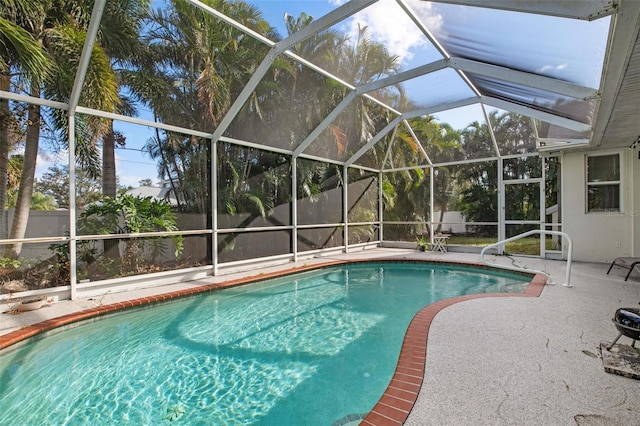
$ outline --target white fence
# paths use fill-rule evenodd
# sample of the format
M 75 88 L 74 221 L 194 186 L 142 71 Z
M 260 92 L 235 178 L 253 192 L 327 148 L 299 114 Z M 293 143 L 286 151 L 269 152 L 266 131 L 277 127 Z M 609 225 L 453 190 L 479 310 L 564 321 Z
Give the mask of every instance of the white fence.
M 458 211 L 448 211 L 444 213 L 442 220 L 440 220 L 440 212 L 435 210 L 432 220 L 437 225 L 437 223 L 442 223 L 442 227 L 441 232 L 449 234 L 454 233 L 452 234 L 466 233 L 466 219 L 462 213 Z

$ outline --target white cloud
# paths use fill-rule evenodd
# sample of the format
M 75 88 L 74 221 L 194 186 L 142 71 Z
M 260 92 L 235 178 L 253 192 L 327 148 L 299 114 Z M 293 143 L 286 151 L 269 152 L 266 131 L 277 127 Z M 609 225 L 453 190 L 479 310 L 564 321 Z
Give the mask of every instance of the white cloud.
M 443 19 L 442 15 L 438 14 L 433 10 L 433 6 L 430 2 L 426 2 L 422 0 L 409 0 L 407 2 L 416 15 L 420 18 L 427 28 L 431 31 L 433 35 L 437 35 L 440 31 L 443 23 Z
M 418 50 L 430 46 L 429 40 L 418 30 L 412 21 L 394 0 L 381 0 L 363 10 L 347 21 L 346 31 L 353 41 L 357 40 L 358 26 L 362 27 L 367 26 L 369 30 L 369 37 L 374 41 L 383 44 L 391 54 L 397 55 L 403 63 L 410 61 Z M 434 13 L 430 3 L 418 0 L 409 0 L 408 4 L 416 14 L 433 33 L 437 33 L 442 23 L 442 17 Z M 340 0 L 330 0 L 336 3 Z

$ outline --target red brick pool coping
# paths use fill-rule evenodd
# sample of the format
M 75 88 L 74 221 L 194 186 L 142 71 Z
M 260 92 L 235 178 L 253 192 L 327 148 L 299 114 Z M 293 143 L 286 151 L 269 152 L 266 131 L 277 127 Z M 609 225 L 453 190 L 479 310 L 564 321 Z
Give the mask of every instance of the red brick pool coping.
M 445 308 L 454 304 L 470 300 L 492 297 L 539 297 L 546 282 L 546 277 L 538 273 L 531 281 L 523 293 L 486 293 L 460 296 L 431 303 L 416 314 L 410 323 L 404 338 L 395 372 L 387 388 L 378 402 L 364 419 L 361 425 L 392 426 L 404 424 L 417 400 L 423 382 L 426 367 L 428 335 L 431 324 L 436 315 Z
M 486 293 L 460 296 L 432 303 L 420 310 L 411 321 L 404 338 L 395 372 L 387 388 L 378 402 L 362 421 L 362 425 L 390 426 L 401 425 L 405 422 L 417 400 L 423 381 L 426 367 L 428 335 L 431 324 L 436 315 L 445 308 L 454 304 L 469 300 L 492 297 L 539 297 L 546 282 L 546 277 L 539 274 L 535 275 L 523 293 Z M 0 336 L 0 350 L 53 329 L 122 310 L 158 303 L 209 292 L 271 278 L 278 277 L 340 264 L 370 262 L 360 260 L 348 261 L 333 261 L 247 277 L 181 290 L 119 302 L 80 311 L 30 325 Z M 483 264 L 460 262 L 427 261 L 412 259 L 383 258 L 371 261 L 390 262 L 429 263 L 496 270 Z

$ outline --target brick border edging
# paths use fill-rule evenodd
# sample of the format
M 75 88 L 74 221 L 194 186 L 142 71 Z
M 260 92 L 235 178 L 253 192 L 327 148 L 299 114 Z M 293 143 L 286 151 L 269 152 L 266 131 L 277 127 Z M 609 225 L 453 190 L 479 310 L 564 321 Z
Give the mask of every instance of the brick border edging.
M 361 424 L 365 425 L 386 426 L 403 425 L 416 402 L 424 377 L 426 366 L 426 352 L 429 329 L 434 318 L 443 309 L 454 304 L 469 300 L 492 297 L 539 297 L 546 282 L 546 276 L 536 274 L 523 293 L 488 293 L 460 296 L 431 303 L 419 311 L 414 317 L 407 328 L 394 374 L 387 388 L 375 406 L 366 416 Z M 87 309 L 33 324 L 0 336 L 0 351 L 17 343 L 57 328 L 122 310 L 149 305 L 245 284 L 341 264 L 381 262 L 414 263 L 426 263 L 495 270 L 501 269 L 477 263 L 384 257 L 366 260 L 336 260 L 279 271 L 255 275 L 212 284 L 119 302 Z M 533 274 L 522 273 L 528 276 Z
M 395 372 L 387 388 L 378 402 L 363 420 L 361 425 L 389 426 L 402 425 L 407 419 L 416 402 L 423 383 L 426 368 L 428 333 L 433 320 L 438 313 L 447 307 L 465 301 L 484 298 L 501 297 L 539 297 L 546 282 L 546 277 L 541 274 L 536 274 L 523 293 L 488 293 L 460 296 L 435 302 L 430 304 L 419 311 L 411 321 L 404 338 Z
M 342 261 L 328 261 L 320 264 L 297 267 L 286 270 L 254 275 L 211 284 L 207 284 L 187 289 L 180 290 L 118 302 L 86 309 L 26 326 L 0 336 L 0 351 L 20 342 L 51 330 L 57 328 L 122 310 L 144 306 L 216 291 L 221 289 L 228 288 L 264 280 L 298 273 L 335 265 L 346 263 Z

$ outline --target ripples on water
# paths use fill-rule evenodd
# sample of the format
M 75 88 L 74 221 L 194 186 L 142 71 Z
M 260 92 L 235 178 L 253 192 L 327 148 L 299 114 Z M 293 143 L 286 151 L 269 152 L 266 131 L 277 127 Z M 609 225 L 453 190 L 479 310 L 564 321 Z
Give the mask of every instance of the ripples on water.
M 372 408 L 386 387 L 394 370 L 401 342 L 409 322 L 416 312 L 431 302 L 463 294 L 487 292 L 522 292 L 527 284 L 521 276 L 507 274 L 411 263 L 379 263 L 326 269 L 235 288 L 110 317 L 40 339 L 0 357 L 0 424 L 134 424 L 138 425 L 165 424 L 330 424 L 353 413 L 366 413 Z

